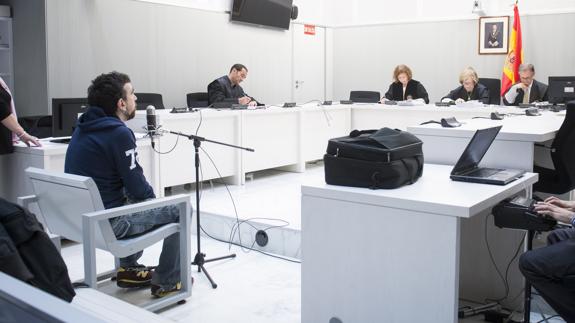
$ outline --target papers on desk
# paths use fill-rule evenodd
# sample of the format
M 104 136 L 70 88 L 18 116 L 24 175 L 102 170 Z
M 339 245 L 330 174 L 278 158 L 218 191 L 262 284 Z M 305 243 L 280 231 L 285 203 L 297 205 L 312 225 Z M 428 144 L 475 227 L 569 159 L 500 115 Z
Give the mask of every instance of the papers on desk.
M 418 100 L 413 100 L 397 101 L 397 105 L 400 106 L 421 106 L 425 105 L 425 102 L 422 100 L 416 99 Z
M 484 107 L 485 105 L 481 102 L 477 100 L 471 100 L 469 101 L 456 103 L 456 107 L 469 108 Z

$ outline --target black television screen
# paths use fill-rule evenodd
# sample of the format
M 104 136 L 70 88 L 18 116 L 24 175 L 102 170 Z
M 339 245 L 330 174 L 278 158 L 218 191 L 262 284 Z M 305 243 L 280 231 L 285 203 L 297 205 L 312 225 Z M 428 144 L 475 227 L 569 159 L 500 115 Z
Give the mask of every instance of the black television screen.
M 52 137 L 58 137 L 71 136 L 76 125 L 76 122 L 78 118 L 78 114 L 84 112 L 88 105 L 87 98 L 67 98 L 65 99 L 52 99 L 52 116 L 53 128 Z
M 550 76 L 549 79 L 548 92 L 549 102 L 557 104 L 558 103 L 567 103 L 568 101 L 575 100 L 575 76 L 563 76 L 559 77 L 555 76 Z
M 255 24 L 275 27 L 283 29 L 289 29 L 293 0 L 234 0 L 230 18 L 234 21 L 238 21 Z

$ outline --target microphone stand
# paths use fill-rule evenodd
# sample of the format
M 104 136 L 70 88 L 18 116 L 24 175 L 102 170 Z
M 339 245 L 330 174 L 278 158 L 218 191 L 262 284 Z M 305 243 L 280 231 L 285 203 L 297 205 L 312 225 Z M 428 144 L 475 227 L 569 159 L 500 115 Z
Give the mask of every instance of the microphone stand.
M 189 140 L 193 140 L 195 156 L 196 199 L 197 235 L 197 252 L 191 265 L 198 265 L 198 272 L 203 272 L 211 283 L 212 288 L 217 288 L 217 285 L 206 270 L 204 266 L 205 263 L 227 259 L 236 257 L 236 254 L 231 254 L 229 255 L 211 259 L 205 259 L 206 254 L 201 252 L 200 233 L 201 233 L 200 218 L 200 195 L 199 162 L 199 149 L 201 145 L 201 142 L 208 142 L 243 150 L 254 152 L 254 149 L 237 146 L 207 139 L 206 138 L 194 135 L 190 135 L 179 132 L 164 130 L 166 132 L 176 135 L 188 138 Z

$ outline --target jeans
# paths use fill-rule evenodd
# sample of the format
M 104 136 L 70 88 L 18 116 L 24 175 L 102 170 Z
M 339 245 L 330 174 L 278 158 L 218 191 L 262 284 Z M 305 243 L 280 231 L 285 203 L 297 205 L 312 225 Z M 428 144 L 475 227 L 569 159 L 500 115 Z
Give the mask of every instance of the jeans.
M 116 218 L 110 220 L 114 233 L 118 239 L 126 239 L 146 233 L 166 224 L 179 222 L 179 211 L 177 207 L 173 206 L 165 206 L 157 208 L 126 215 Z M 179 233 L 175 233 L 164 239 L 162 250 L 157 268 L 156 268 L 152 277 L 152 284 L 160 286 L 167 289 L 171 288 L 180 281 L 180 256 Z M 138 266 L 138 260 L 142 255 L 144 251 L 140 251 L 125 258 L 120 258 L 120 266 L 125 268 Z
M 525 277 L 548 303 L 562 318 L 568 322 L 575 322 L 575 229 L 571 228 L 569 229 L 559 229 L 550 233 L 547 240 L 548 246 L 529 251 L 522 255 L 519 261 L 519 268 Z

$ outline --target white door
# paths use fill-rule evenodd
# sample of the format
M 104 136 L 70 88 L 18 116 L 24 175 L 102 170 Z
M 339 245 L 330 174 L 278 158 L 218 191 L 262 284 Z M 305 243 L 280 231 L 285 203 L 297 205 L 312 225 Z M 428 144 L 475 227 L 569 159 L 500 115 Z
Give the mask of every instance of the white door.
M 325 101 L 325 39 L 325 28 L 321 27 L 298 24 L 292 24 L 293 32 L 293 49 L 294 53 L 292 95 L 293 101 L 300 104 L 315 100 Z

